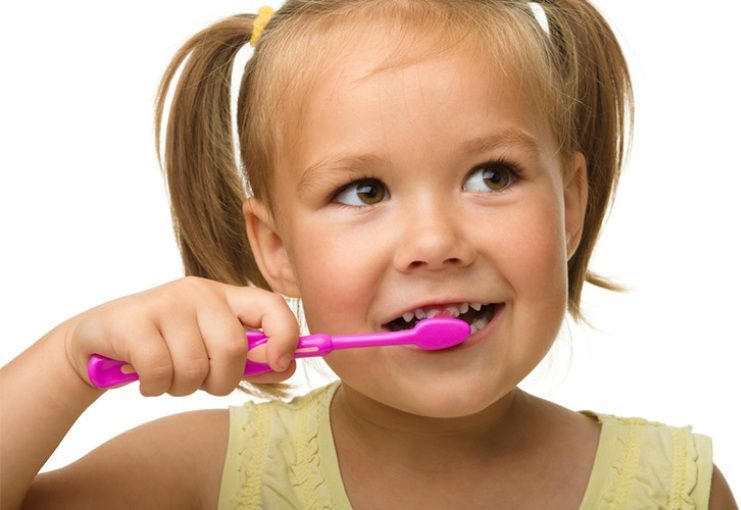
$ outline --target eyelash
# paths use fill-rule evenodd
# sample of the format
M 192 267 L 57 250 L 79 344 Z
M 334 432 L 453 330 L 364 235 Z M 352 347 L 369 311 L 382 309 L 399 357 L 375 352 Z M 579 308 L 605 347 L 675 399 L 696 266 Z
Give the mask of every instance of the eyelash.
M 466 175 L 466 180 L 477 171 L 490 166 L 497 167 L 505 167 L 511 174 L 511 181 L 505 189 L 494 191 L 500 194 L 511 190 L 511 187 L 521 179 L 523 172 L 519 164 L 500 158 L 496 158 L 477 165 Z M 344 191 L 349 188 L 360 183 L 368 181 L 381 183 L 386 188 L 385 184 L 379 179 L 368 175 L 354 180 L 337 188 L 331 195 L 330 202 L 338 206 L 356 209 L 364 207 L 370 207 L 372 204 L 364 206 L 351 205 L 335 202 L 336 198 Z

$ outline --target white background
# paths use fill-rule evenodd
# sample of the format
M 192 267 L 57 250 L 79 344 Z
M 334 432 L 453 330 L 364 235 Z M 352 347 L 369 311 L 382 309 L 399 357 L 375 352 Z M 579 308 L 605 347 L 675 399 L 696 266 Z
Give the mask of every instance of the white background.
M 738 496 L 741 491 L 741 438 L 738 431 L 739 388 L 741 253 L 741 165 L 739 161 L 741 110 L 738 53 L 741 47 L 738 25 L 741 8 L 736 0 L 700 4 L 688 1 L 600 0 L 595 2 L 618 32 L 633 73 L 637 99 L 637 120 L 634 148 L 611 213 L 590 267 L 635 289 L 625 296 L 585 286 L 584 308 L 599 331 L 569 324 L 553 351 L 523 384 L 523 388 L 575 410 L 586 409 L 686 426 L 714 438 L 714 458 Z M 6 364 L 62 320 L 108 300 L 143 290 L 182 276 L 181 264 L 171 229 L 167 196 L 155 159 L 152 106 L 158 81 L 179 45 L 205 25 L 232 14 L 257 11 L 260 3 L 217 0 L 110 3 L 77 0 L 69 2 L 34 1 L 14 3 L 0 14 L 1 91 L 0 212 L 3 239 L 0 253 L 2 334 L 0 364 Z M 239 404 L 245 398 L 239 391 L 221 399 L 201 392 L 188 397 L 141 398 L 137 383 L 106 393 L 82 416 L 44 467 L 44 471 L 66 465 L 106 440 L 134 426 L 175 412 Z M 317 387 L 328 380 L 313 374 L 309 386 Z M 574 353 L 569 363 L 569 330 Z M 294 383 L 305 383 L 300 369 Z

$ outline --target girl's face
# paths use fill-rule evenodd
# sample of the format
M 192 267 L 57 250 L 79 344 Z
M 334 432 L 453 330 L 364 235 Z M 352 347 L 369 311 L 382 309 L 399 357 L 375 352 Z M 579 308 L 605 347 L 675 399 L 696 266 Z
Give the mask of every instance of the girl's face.
M 348 387 L 380 403 L 413 414 L 432 417 L 459 417 L 479 412 L 511 391 L 544 357 L 560 329 L 567 302 L 567 261 L 579 242 L 586 203 L 585 162 L 578 152 L 567 172 L 575 169 L 574 178 L 564 183 L 553 137 L 518 89 L 479 52 L 469 48 L 369 74 L 385 57 L 389 42 L 380 38 L 360 42 L 336 62 L 308 93 L 298 139 L 282 153 L 274 184 L 277 215 L 275 224 L 257 203 L 256 230 L 250 237 L 262 270 L 276 291 L 301 297 L 310 331 L 341 334 L 383 331 L 404 313 L 437 308 L 446 316 L 449 304 L 497 304 L 495 318 L 462 349 L 430 352 L 407 346 L 336 351 L 324 359 Z

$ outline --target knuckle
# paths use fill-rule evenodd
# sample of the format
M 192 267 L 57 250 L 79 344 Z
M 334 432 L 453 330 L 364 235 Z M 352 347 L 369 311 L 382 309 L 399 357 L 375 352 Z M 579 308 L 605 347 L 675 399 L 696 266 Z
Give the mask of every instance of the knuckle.
M 137 369 L 140 377 L 140 391 L 143 396 L 157 396 L 163 394 L 171 385 L 173 370 L 171 365 L 160 365 L 148 366 L 141 369 Z
M 199 388 L 210 394 L 218 396 L 224 396 L 228 395 L 232 392 L 242 379 L 242 375 L 241 373 L 236 377 L 232 374 L 220 373 L 218 377 L 211 375 L 202 382 Z
M 228 359 L 242 358 L 246 358 L 248 350 L 246 338 L 241 334 L 242 338 L 237 337 L 233 339 L 231 338 L 218 347 L 220 352 L 221 352 L 222 356 Z
M 216 396 L 227 396 L 233 391 L 234 387 L 229 387 L 229 388 L 224 385 L 211 385 L 203 389 L 209 393 Z
M 154 386 L 150 384 L 145 384 L 143 381 L 140 386 L 140 395 L 147 397 L 152 397 L 162 395 L 164 392 L 164 390 L 159 390 Z
M 198 386 L 190 385 L 192 386 L 186 387 L 181 386 L 177 388 L 172 387 L 166 392 L 170 395 L 174 397 L 180 397 L 189 395 L 198 390 Z
M 172 285 L 166 285 L 162 287 L 158 293 L 152 296 L 154 304 L 159 311 L 167 311 L 176 310 L 182 306 L 183 296 L 188 297 L 197 291 L 196 286 L 181 279 L 177 281 Z
M 164 363 L 162 364 L 156 364 L 145 368 L 140 375 L 143 380 L 151 381 L 153 383 L 163 383 L 168 382 L 172 379 L 173 373 L 173 366 L 169 363 Z
M 285 299 L 281 296 L 275 293 L 270 293 L 270 298 L 272 302 L 273 306 L 274 306 L 283 310 L 287 310 L 290 311 L 286 302 Z
M 209 374 L 209 361 L 205 358 L 198 358 L 200 359 L 189 360 L 177 368 L 178 375 L 189 381 L 196 380 L 200 383 Z
M 256 288 L 251 288 L 246 290 L 255 291 L 259 297 L 264 301 L 266 305 L 272 308 L 288 308 L 285 300 L 283 297 L 276 293 L 268 290 Z
M 139 391 L 142 396 L 147 397 L 156 396 L 157 394 L 151 391 L 149 387 L 142 381 L 140 383 Z
M 159 295 L 156 296 L 151 304 L 153 312 L 163 315 L 168 315 L 181 308 L 181 294 L 174 289 L 163 290 Z

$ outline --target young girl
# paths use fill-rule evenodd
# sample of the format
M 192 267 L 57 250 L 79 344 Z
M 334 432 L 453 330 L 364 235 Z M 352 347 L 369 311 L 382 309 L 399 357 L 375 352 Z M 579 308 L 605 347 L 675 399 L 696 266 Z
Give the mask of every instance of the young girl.
M 540 3 L 494 0 L 290 0 L 272 18 L 270 10 L 223 20 L 193 37 L 176 55 L 161 84 L 157 125 L 175 72 L 182 67 L 168 117 L 164 160 L 181 251 L 189 277 L 104 304 L 66 320 L 3 369 L 2 507 L 241 508 L 734 508 L 733 496 L 712 461 L 710 439 L 689 430 L 638 419 L 569 410 L 526 393 L 517 386 L 549 350 L 567 311 L 578 320 L 583 282 L 615 290 L 619 287 L 586 270 L 624 158 L 624 131 L 632 109 L 630 78 L 620 50 L 605 20 L 584 0 L 560 0 Z M 267 360 L 275 372 L 248 378 L 252 393 L 286 396 L 280 382 L 292 376 L 299 326 L 282 296 L 300 298 L 311 332 L 347 334 L 405 328 L 426 315 L 458 315 L 475 324 L 476 332 L 458 348 L 433 353 L 406 346 L 338 351 L 324 358 L 341 380 L 292 400 L 177 415 L 139 427 L 108 442 L 68 468 L 36 475 L 76 419 L 102 394 L 88 379 L 87 362 L 93 352 L 128 361 L 139 375 L 142 395 L 188 395 L 199 389 L 225 396 L 242 382 L 245 359 Z M 229 78 L 235 53 L 249 41 L 256 47 L 242 77 L 237 111 L 240 163 L 232 156 Z M 247 353 L 244 328 L 261 328 L 269 338 L 267 346 Z

